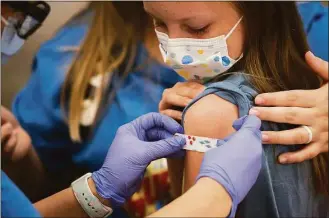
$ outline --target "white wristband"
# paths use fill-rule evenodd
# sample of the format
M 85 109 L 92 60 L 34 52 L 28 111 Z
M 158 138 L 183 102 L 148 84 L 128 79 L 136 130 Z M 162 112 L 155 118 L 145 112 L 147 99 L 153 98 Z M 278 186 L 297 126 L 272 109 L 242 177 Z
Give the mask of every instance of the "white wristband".
M 71 183 L 71 187 L 72 187 L 74 194 L 77 200 L 85 212 L 92 218 L 100 218 L 107 217 L 112 214 L 113 210 L 109 207 L 106 206 L 102 204 L 98 198 L 94 196 L 89 187 L 88 182 L 88 178 L 90 178 L 92 174 L 88 173 Z

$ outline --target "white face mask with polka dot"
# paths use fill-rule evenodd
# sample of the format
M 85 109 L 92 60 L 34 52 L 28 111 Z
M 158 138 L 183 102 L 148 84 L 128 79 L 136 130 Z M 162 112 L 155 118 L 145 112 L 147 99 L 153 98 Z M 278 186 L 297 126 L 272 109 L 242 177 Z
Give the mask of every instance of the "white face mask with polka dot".
M 242 16 L 227 35 L 222 35 L 214 38 L 206 39 L 180 38 L 170 39 L 167 34 L 155 30 L 160 43 L 159 47 L 165 63 L 171 67 L 181 76 L 187 80 L 194 79 L 206 81 L 220 74 L 225 72 L 233 66 L 238 61 L 243 57 L 243 54 L 236 60 L 229 57 L 227 44 L 226 41 L 241 21 Z

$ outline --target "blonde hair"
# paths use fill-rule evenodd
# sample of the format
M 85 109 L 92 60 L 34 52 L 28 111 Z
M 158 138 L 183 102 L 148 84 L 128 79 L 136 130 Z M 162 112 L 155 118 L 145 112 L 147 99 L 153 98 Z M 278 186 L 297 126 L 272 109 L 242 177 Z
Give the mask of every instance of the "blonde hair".
M 136 53 L 137 43 L 142 40 L 145 32 L 145 23 L 146 15 L 143 10 L 143 6 L 142 2 L 92 2 L 87 9 L 93 11 L 93 19 L 86 36 L 76 55 L 75 59 L 72 63 L 62 88 L 61 97 L 61 106 L 66 115 L 71 139 L 76 142 L 81 142 L 80 125 L 80 120 L 83 109 L 83 103 L 85 98 L 88 94 L 88 88 L 90 80 L 95 76 L 102 76 L 101 87 L 94 92 L 92 98 L 96 103 L 96 107 L 98 112 L 108 84 L 107 75 L 112 76 L 114 71 L 118 70 L 124 63 L 125 65 L 123 72 L 119 72 L 123 78 L 131 71 Z

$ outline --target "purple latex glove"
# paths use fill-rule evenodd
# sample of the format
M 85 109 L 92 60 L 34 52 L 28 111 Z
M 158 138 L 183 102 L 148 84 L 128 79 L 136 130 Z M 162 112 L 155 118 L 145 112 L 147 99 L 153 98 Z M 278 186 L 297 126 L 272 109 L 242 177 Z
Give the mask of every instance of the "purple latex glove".
M 230 195 L 232 199 L 232 207 L 230 217 L 234 217 L 237 206 L 244 198 L 252 187 L 256 181 L 261 168 L 262 158 L 262 153 L 261 134 L 260 130 L 261 122 L 257 117 L 252 115 L 250 116 L 246 116 L 239 119 L 234 122 L 233 127 L 238 131 L 230 136 L 226 140 L 221 140 L 222 145 L 205 153 L 204 157 L 197 180 L 203 177 L 210 177 L 222 185 Z
M 183 128 L 176 121 L 166 116 L 156 113 L 151 113 L 142 116 L 131 122 L 120 127 L 117 132 L 112 144 L 108 152 L 102 167 L 97 171 L 92 174 L 92 178 L 95 184 L 98 194 L 102 197 L 111 201 L 114 206 L 120 206 L 133 194 L 137 191 L 141 183 L 146 168 L 152 161 L 172 154 L 181 150 L 185 143 L 185 138 L 178 136 L 172 136 L 176 133 L 183 133 Z

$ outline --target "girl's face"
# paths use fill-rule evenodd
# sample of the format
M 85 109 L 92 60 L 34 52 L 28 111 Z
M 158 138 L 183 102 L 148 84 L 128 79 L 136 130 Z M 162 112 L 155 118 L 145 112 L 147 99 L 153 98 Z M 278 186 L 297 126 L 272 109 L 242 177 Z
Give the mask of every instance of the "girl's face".
M 233 3 L 225 2 L 144 2 L 144 9 L 154 18 L 154 25 L 157 31 L 165 33 L 171 38 L 195 38 L 204 39 L 216 37 L 222 35 L 226 35 L 238 21 L 241 17 L 241 16 L 234 7 Z M 238 58 L 243 53 L 243 43 L 244 39 L 242 21 L 227 40 L 229 56 L 234 59 Z

